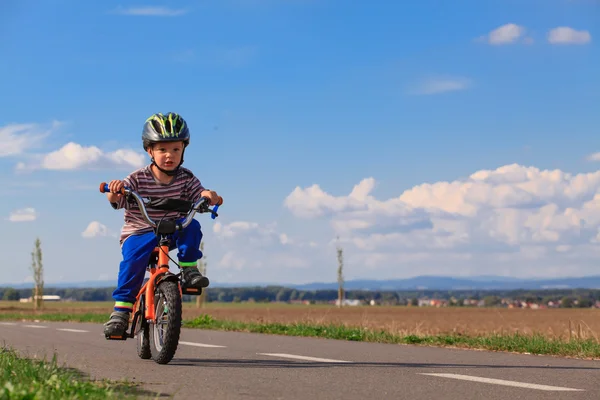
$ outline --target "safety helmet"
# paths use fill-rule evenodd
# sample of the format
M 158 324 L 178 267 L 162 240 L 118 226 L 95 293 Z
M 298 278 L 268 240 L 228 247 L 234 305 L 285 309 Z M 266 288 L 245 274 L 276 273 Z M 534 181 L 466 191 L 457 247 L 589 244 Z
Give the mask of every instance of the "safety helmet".
M 146 120 L 143 128 L 142 137 L 144 150 L 146 150 L 154 143 L 176 141 L 184 141 L 184 148 L 189 144 L 190 138 L 189 129 L 185 120 L 177 113 L 170 112 L 165 115 L 161 113 L 154 114 Z
M 142 138 L 143 146 L 146 151 L 153 143 L 183 141 L 184 147 L 182 152 L 180 164 L 172 171 L 165 170 L 158 166 L 153 157 L 151 161 L 158 169 L 169 176 L 173 176 L 178 172 L 179 168 L 183 163 L 184 159 L 185 148 L 189 145 L 190 139 L 189 129 L 185 120 L 177 113 L 170 112 L 165 115 L 158 113 L 154 114 L 147 119 L 143 127 Z

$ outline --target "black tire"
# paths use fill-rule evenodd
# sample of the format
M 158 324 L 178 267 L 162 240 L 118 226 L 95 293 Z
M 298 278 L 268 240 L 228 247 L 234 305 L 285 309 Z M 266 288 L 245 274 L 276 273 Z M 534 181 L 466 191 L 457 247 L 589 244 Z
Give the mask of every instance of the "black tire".
M 179 288 L 177 282 L 167 281 L 161 281 L 157 287 L 155 294 L 155 306 L 157 322 L 150 324 L 149 335 L 152 357 L 155 362 L 159 364 L 166 364 L 171 361 L 175 354 L 178 346 L 182 322 L 182 300 L 179 293 Z M 165 316 L 165 306 L 168 308 Z
M 145 297 L 146 296 L 142 295 L 139 301 L 138 310 L 142 310 L 142 314 L 138 316 L 138 320 L 136 324 L 140 324 L 140 330 L 137 332 L 136 337 L 137 352 L 138 356 L 142 359 L 151 359 L 151 351 L 149 339 L 149 328 L 148 324 L 145 319 L 143 312 L 145 308 Z M 137 325 L 136 327 L 133 329 L 137 329 Z
M 138 356 L 142 359 L 150 359 L 152 355 L 150 346 L 149 335 L 149 330 L 150 332 L 149 326 L 146 322 L 142 322 L 142 326 L 141 330 L 137 333 L 136 337 L 137 349 Z

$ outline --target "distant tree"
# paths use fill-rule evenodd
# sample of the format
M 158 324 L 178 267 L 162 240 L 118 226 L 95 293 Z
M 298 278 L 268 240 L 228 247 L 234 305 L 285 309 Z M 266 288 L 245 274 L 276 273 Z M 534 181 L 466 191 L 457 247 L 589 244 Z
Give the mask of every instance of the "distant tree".
M 381 296 L 381 301 L 384 303 L 393 305 L 398 304 L 398 299 L 396 295 L 396 293 L 390 292 L 384 292 Z
M 13 288 L 10 288 L 6 289 L 3 295 L 3 300 L 12 301 L 18 301 L 20 298 L 19 292 L 15 289 Z
M 562 298 L 561 301 L 560 307 L 563 308 L 572 308 L 573 306 L 573 299 L 567 296 L 566 296 Z
M 547 305 L 550 301 L 554 301 L 554 298 L 551 296 L 543 296 L 543 297 L 541 301 L 542 304 Z
M 43 274 L 42 252 L 41 247 L 41 242 L 38 237 L 35 242 L 34 250 L 31 254 L 32 258 L 32 268 L 34 283 L 35 286 L 33 296 L 34 309 L 38 310 L 43 308 L 44 281 Z
M 582 308 L 588 308 L 592 307 L 594 303 L 593 303 L 592 299 L 591 299 L 587 297 L 580 297 L 578 300 L 578 302 L 577 307 Z
M 484 306 L 489 307 L 491 307 L 499 305 L 501 303 L 501 299 L 497 296 L 485 296 L 483 299 L 484 302 Z
M 286 298 L 288 298 L 288 292 L 285 288 L 281 288 L 277 293 L 275 299 L 277 302 L 281 302 L 286 301 Z
M 298 296 L 298 291 L 295 289 L 293 289 L 290 294 L 289 300 L 297 300 Z

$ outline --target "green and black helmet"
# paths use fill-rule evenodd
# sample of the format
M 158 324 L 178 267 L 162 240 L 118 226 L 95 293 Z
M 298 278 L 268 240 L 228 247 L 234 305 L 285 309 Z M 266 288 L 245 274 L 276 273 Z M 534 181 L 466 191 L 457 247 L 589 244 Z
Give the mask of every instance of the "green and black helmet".
M 170 176 L 174 176 L 182 165 L 184 160 L 183 158 L 185 149 L 189 144 L 190 140 L 190 134 L 188 126 L 185 120 L 177 113 L 170 112 L 165 115 L 158 113 L 154 114 L 146 120 L 143 129 L 142 136 L 143 146 L 146 151 L 153 143 L 183 141 L 184 147 L 180 164 L 172 171 L 165 170 L 158 166 L 152 157 L 152 163 L 162 172 Z
M 177 113 L 170 112 L 165 115 L 158 113 L 154 114 L 146 120 L 142 134 L 142 138 L 144 150 L 147 150 L 151 144 L 160 142 L 183 141 L 185 146 L 189 145 L 190 137 L 189 129 L 185 120 Z

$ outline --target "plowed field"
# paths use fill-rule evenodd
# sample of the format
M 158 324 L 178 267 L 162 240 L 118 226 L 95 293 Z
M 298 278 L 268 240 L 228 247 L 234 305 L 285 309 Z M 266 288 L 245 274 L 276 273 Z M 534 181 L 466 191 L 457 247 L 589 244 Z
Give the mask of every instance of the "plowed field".
M 472 308 L 395 307 L 363 306 L 338 308 L 334 306 L 311 305 L 245 304 L 225 304 L 209 303 L 206 308 L 197 309 L 194 304 L 186 303 L 184 309 L 184 319 L 192 319 L 201 314 L 208 314 L 217 319 L 261 323 L 288 323 L 295 322 L 315 324 L 338 324 L 387 331 L 403 335 L 413 334 L 420 335 L 459 333 L 467 335 L 520 332 L 528 334 L 536 332 L 541 333 L 548 337 L 600 338 L 600 309 L 537 309 Z M 112 303 L 49 303 L 45 304 L 44 313 L 56 313 L 75 314 L 92 313 L 109 314 L 112 308 Z M 29 315 L 35 314 L 30 304 L 2 301 L 0 305 L 0 313 L 19 313 Z
M 600 338 L 600 309 L 537 309 L 471 308 L 390 307 L 365 306 L 359 307 L 345 307 L 340 309 L 336 307 L 310 306 L 268 307 L 261 306 L 256 308 L 244 307 L 208 307 L 204 309 L 186 308 L 184 315 L 187 319 L 193 318 L 203 313 L 209 314 L 217 319 L 264 323 L 278 322 L 283 323 L 297 322 L 321 324 L 340 324 L 387 331 L 404 335 L 410 334 L 425 335 L 449 333 L 459 333 L 468 335 L 498 333 L 512 333 L 517 332 L 529 334 L 535 332 L 541 333 L 549 337 L 561 337 Z

